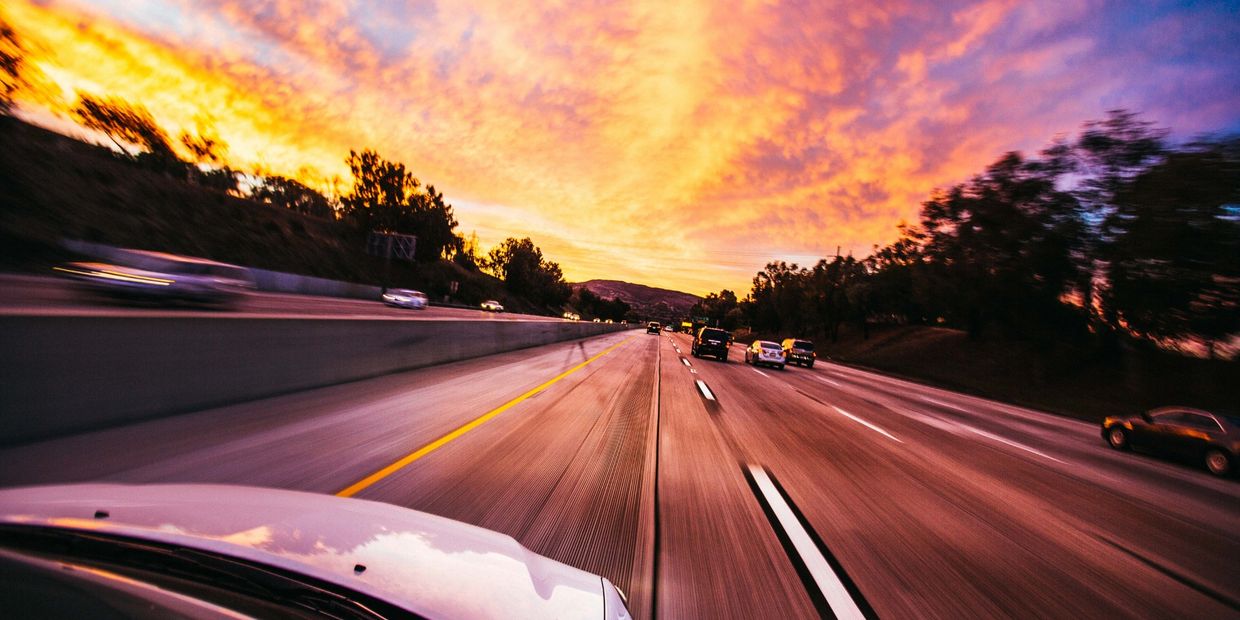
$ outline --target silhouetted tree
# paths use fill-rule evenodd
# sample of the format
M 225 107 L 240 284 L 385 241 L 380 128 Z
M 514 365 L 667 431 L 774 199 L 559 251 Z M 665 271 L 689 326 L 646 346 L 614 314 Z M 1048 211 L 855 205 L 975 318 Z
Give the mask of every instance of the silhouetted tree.
M 737 328 L 742 319 L 739 309 L 739 301 L 733 291 L 724 289 L 717 294 L 713 292 L 709 294 L 690 309 L 690 315 L 694 317 L 706 317 L 709 325 L 718 326 L 730 331 Z
M 934 288 L 942 295 L 951 318 L 966 326 L 971 336 L 978 337 L 985 326 L 996 322 L 1015 334 L 1032 335 L 1048 324 L 1062 329 L 1073 328 L 1074 315 L 1061 301 L 1080 280 L 1073 254 L 1083 246 L 1084 231 L 1074 196 L 1056 188 L 1056 178 L 1027 163 L 1019 153 L 1009 153 L 971 181 L 936 195 L 923 205 L 921 226 L 925 240 L 924 250 Z
M 1156 340 L 1197 340 L 1205 343 L 1212 356 L 1215 343 L 1240 333 L 1240 140 L 1197 144 L 1189 150 L 1167 154 L 1162 161 L 1119 187 L 1114 196 L 1114 207 L 1106 223 L 1107 236 L 1102 253 L 1109 266 L 1104 302 L 1118 324 L 1140 336 Z
M 560 266 L 556 263 L 545 259 L 540 249 L 528 238 L 519 239 L 509 238 L 489 252 L 486 266 L 497 277 L 504 281 L 507 289 L 511 292 L 548 307 L 559 307 L 567 301 L 571 294 L 571 289 L 564 280 Z
M 320 193 L 293 179 L 277 175 L 261 177 L 251 192 L 251 198 L 269 204 L 289 209 L 307 215 L 335 220 L 336 211 L 328 199 Z
M 453 261 L 462 267 L 471 271 L 478 271 L 485 259 L 480 255 L 480 247 L 476 232 L 471 232 L 470 237 L 460 237 L 456 250 L 453 255 Z
M 11 110 L 15 93 L 27 83 L 23 73 L 25 68 L 25 47 L 14 30 L 7 22 L 0 20 L 0 114 L 8 114 Z
M 605 299 L 601 298 L 583 286 L 574 290 L 566 303 L 571 308 L 587 320 L 595 318 L 618 321 L 626 319 L 631 309 L 630 305 L 618 298 Z
M 125 144 L 136 146 L 152 156 L 161 159 L 178 160 L 172 148 L 167 135 L 158 125 L 148 110 L 140 105 L 131 104 L 119 98 L 99 97 L 79 92 L 79 99 L 72 111 L 75 118 L 85 127 L 99 131 L 105 135 L 125 154 L 132 156 Z
M 200 127 L 197 134 L 192 134 L 188 132 L 183 132 L 178 139 L 191 155 L 191 161 L 202 164 L 224 165 L 228 146 L 214 131 Z
M 417 235 L 416 255 L 419 260 L 437 260 L 457 247 L 460 241 L 454 230 L 457 225 L 451 205 L 444 202 L 443 195 L 430 186 L 420 192 L 421 182 L 407 171 L 403 163 L 387 161 L 371 150 L 365 150 L 360 153 L 352 151 L 346 161 L 351 169 L 354 180 L 351 192 L 341 198 L 343 216 L 356 224 L 364 231 L 373 230 Z

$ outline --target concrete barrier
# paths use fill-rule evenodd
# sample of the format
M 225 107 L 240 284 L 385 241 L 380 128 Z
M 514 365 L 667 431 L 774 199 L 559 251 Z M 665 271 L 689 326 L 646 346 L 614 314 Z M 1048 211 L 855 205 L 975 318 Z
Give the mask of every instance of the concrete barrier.
M 215 319 L 122 317 L 36 316 L 0 316 L 0 444 L 13 444 L 382 375 L 392 372 L 627 329 L 620 325 L 558 321 L 273 319 L 220 317 Z
M 319 296 L 376 300 L 380 298 L 382 289 L 378 286 L 369 285 L 259 269 L 250 268 L 257 290 L 264 291 Z

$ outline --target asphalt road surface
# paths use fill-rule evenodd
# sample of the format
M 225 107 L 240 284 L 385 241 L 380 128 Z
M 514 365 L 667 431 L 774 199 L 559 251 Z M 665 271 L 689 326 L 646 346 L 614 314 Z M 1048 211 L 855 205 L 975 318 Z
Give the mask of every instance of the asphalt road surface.
M 463 320 L 562 320 L 557 318 L 509 313 L 495 313 L 475 309 L 433 306 L 419 310 L 388 306 L 381 301 L 265 292 L 251 292 L 228 309 L 214 309 L 196 305 L 173 306 L 116 301 L 82 292 L 68 278 L 7 274 L 0 276 L 0 313 L 9 315 L 140 316 L 152 317 L 167 316 L 206 318 L 273 318 L 296 317 L 301 318 Z
M 1107 449 L 1096 426 L 827 363 L 809 369 L 758 369 L 745 365 L 739 345 L 726 363 L 690 357 L 687 337 L 641 331 L 546 346 L 0 450 L 0 485 L 88 481 L 238 483 L 343 494 L 411 507 L 507 533 L 537 552 L 603 575 L 628 592 L 635 616 L 724 618 L 881 617 L 1240 618 L 1240 482 L 1216 479 L 1190 466 Z

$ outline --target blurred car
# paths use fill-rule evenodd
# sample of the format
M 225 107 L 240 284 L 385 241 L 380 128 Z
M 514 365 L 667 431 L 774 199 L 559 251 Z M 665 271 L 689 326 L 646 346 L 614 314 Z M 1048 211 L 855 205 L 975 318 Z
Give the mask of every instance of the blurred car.
M 665 332 L 674 332 L 673 326 L 669 324 L 663 328 Z
M 630 618 L 621 594 L 607 579 L 533 553 L 505 534 L 389 504 L 294 491 L 219 485 L 149 485 L 84 484 L 0 489 L 0 596 L 6 617 L 153 618 L 281 617 L 386 618 Z
M 564 319 L 572 321 L 576 321 L 580 320 L 580 315 L 576 313 L 567 311 L 562 314 Z
M 1240 450 L 1240 419 L 1186 407 L 1171 406 L 1154 409 L 1137 415 L 1106 417 L 1102 423 L 1102 436 L 1112 448 L 1119 450 L 1137 449 L 1150 451 L 1204 465 L 1209 472 L 1217 476 L 1228 476 L 1236 473 L 1236 460 Z
M 813 367 L 816 357 L 813 342 L 806 340 L 789 338 L 782 341 L 781 347 L 784 353 L 788 363 L 796 364 L 809 368 Z
M 728 346 L 730 342 L 730 334 L 723 329 L 707 327 L 703 327 L 696 333 L 691 349 L 693 357 L 701 357 L 705 355 L 711 355 L 726 363 L 728 355 Z
M 504 312 L 504 306 L 497 301 L 493 300 L 486 300 L 480 304 L 480 308 L 485 311 L 496 312 Z
M 766 364 L 780 369 L 784 369 L 786 361 L 785 353 L 780 344 L 772 341 L 756 340 L 746 349 L 745 356 L 745 362 L 756 366 Z
M 651 321 L 647 325 L 647 333 L 653 333 L 658 334 L 661 328 L 660 323 Z
M 428 297 L 422 292 L 410 289 L 388 289 L 382 296 L 382 301 L 389 305 L 405 308 L 424 309 L 428 306 Z
M 115 252 L 109 262 L 71 262 L 53 269 L 73 279 L 77 285 L 86 291 L 116 299 L 171 303 L 180 302 L 203 303 L 227 305 L 234 302 L 256 286 L 249 270 L 243 267 L 200 258 L 151 251 L 123 249 Z

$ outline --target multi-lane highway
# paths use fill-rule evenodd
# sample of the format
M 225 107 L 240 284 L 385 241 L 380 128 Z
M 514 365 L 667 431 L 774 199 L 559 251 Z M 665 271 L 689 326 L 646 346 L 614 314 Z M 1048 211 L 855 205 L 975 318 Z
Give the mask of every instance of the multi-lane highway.
M 0 314 L 36 316 L 122 316 L 210 318 L 281 318 L 285 317 L 352 320 L 360 319 L 521 320 L 559 320 L 548 317 L 509 313 L 496 313 L 470 308 L 432 306 L 421 310 L 399 308 L 383 304 L 378 299 L 370 300 L 264 292 L 251 292 L 224 310 L 191 305 L 175 306 L 112 302 L 100 296 L 88 294 L 77 288 L 71 280 L 59 277 L 6 274 L 0 276 Z
M 1107 449 L 1096 426 L 827 363 L 781 371 L 748 367 L 738 346 L 727 363 L 692 358 L 683 335 L 629 332 L 517 351 L 0 450 L 0 485 L 79 481 L 212 482 L 284 487 L 378 500 L 439 514 L 510 534 L 532 550 L 605 576 L 626 591 L 637 617 L 855 617 L 1129 617 L 1220 618 L 1240 616 L 1240 485 L 1179 464 Z

